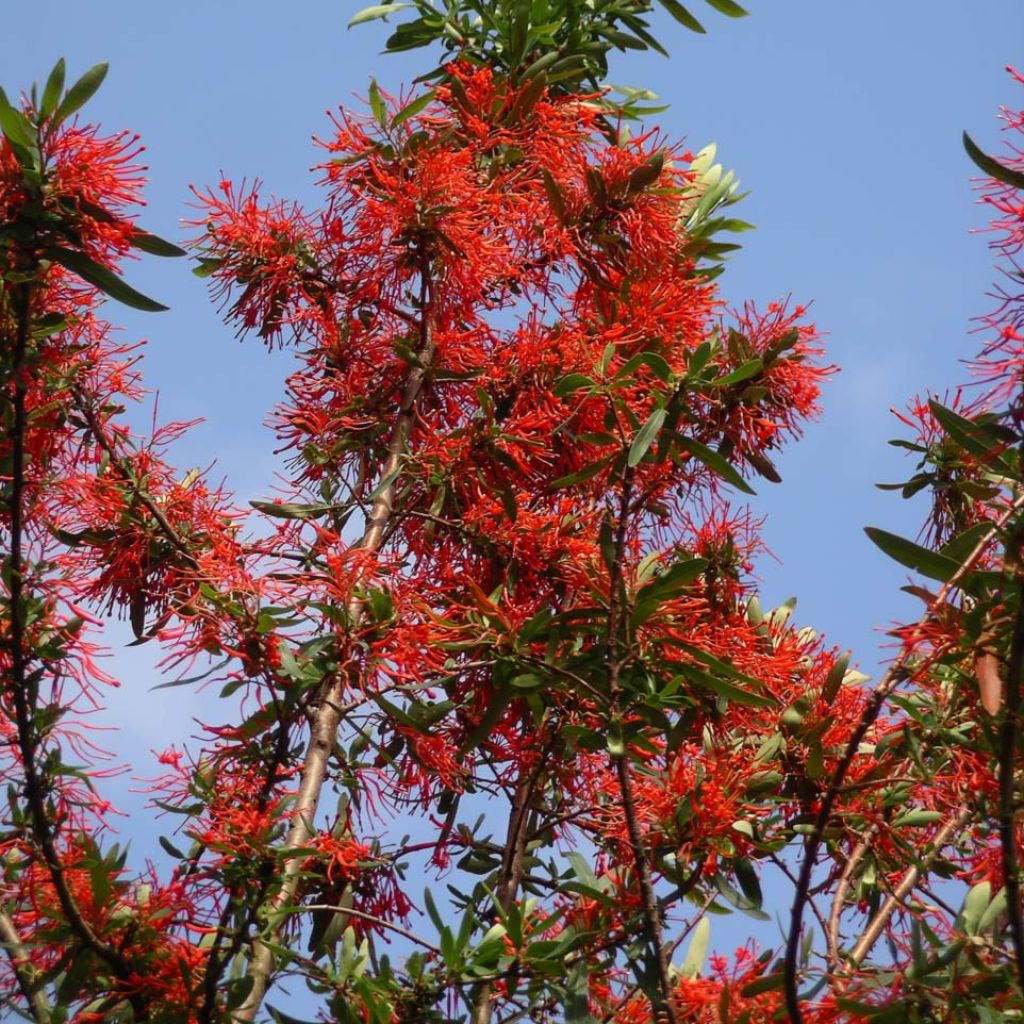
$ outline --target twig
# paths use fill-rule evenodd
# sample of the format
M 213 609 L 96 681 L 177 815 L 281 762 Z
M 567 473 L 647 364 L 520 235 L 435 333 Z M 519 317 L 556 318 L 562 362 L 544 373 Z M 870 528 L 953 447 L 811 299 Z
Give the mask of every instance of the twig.
M 1022 917 L 1021 894 L 1015 822 L 1016 813 L 1015 772 L 1020 725 L 1021 677 L 1024 670 L 1024 580 L 1017 582 L 1017 608 L 1006 679 L 1004 713 L 999 732 L 999 830 L 1010 933 L 1015 955 L 1018 984 L 1024 993 L 1024 921 Z
M 932 840 L 930 852 L 917 864 L 913 865 L 906 871 L 898 884 L 869 923 L 847 958 L 846 972 L 860 967 L 881 935 L 887 923 L 919 881 L 922 872 L 927 870 L 939 855 L 951 836 L 962 828 L 971 817 L 972 810 L 963 808 L 938 830 Z
M 672 1001 L 672 990 L 668 956 L 663 944 L 661 914 L 648 861 L 647 852 L 636 809 L 628 753 L 623 749 L 611 755 L 617 779 L 644 911 L 645 927 L 651 958 L 658 977 L 659 1005 L 655 1007 L 656 1014 L 663 1014 L 670 1024 L 677 1024 L 677 1017 Z M 623 474 L 621 493 L 614 538 L 614 556 L 610 567 L 607 645 L 608 682 L 612 717 L 617 720 L 621 713 L 620 674 L 625 661 L 620 652 L 620 632 L 624 611 L 620 594 L 623 584 L 623 564 L 634 480 L 634 469 L 628 465 Z
M 294 908 L 286 908 L 291 912 L 336 912 L 362 920 L 395 933 L 437 955 L 442 955 L 439 948 L 403 927 L 371 914 L 356 909 L 329 904 L 305 904 Z
M 363 535 L 356 547 L 371 553 L 379 550 L 388 521 L 392 514 L 398 476 L 412 429 L 416 406 L 434 359 L 435 345 L 429 309 L 430 282 L 424 269 L 421 287 L 420 345 L 415 363 L 410 368 L 388 448 L 388 455 L 381 468 L 380 479 L 386 482 L 373 501 Z M 313 834 L 315 817 L 341 717 L 338 710 L 344 691 L 344 681 L 339 678 L 331 682 L 312 726 L 293 814 L 293 823 L 284 842 L 285 849 L 303 848 Z M 292 856 L 282 864 L 280 886 L 267 909 L 270 920 L 278 922 L 267 928 L 266 937 L 255 939 L 248 974 L 253 984 L 244 1004 L 234 1013 L 237 1022 L 252 1022 L 265 997 L 275 960 L 273 948 L 280 930 L 279 911 L 293 903 L 300 880 L 302 857 Z M 353 596 L 347 607 L 348 619 L 355 624 L 362 618 L 364 604 L 363 597 Z
M 10 692 L 14 703 L 18 746 L 24 772 L 25 791 L 35 838 L 38 843 L 59 903 L 71 929 L 82 943 L 123 978 L 128 972 L 128 965 L 121 953 L 99 938 L 83 916 L 67 882 L 64 865 L 58 852 L 45 798 L 45 784 L 39 773 L 36 760 L 39 743 L 35 720 L 35 690 L 28 678 L 25 651 L 24 563 L 22 545 L 24 525 L 25 439 L 27 424 L 26 400 L 27 392 L 24 369 L 30 331 L 30 289 L 24 286 L 19 292 L 16 313 L 17 324 L 11 365 L 14 384 L 13 419 L 11 435 L 12 461 L 11 472 L 9 582 L 10 616 L 9 646 L 11 654 Z
M 850 881 L 870 847 L 878 829 L 878 825 L 872 825 L 863 838 L 852 851 L 840 876 L 832 902 L 826 932 L 830 965 L 834 967 L 838 966 L 841 958 L 839 948 L 841 919 L 844 907 L 846 894 L 849 888 Z
M 100 419 L 81 393 L 75 391 L 74 396 L 74 404 L 85 419 L 100 448 L 108 455 L 111 464 L 125 481 L 133 486 L 136 497 L 152 517 L 165 537 L 192 569 L 198 571 L 200 564 L 153 498 L 139 485 L 132 472 L 129 463 L 113 444 L 107 435 Z
M 792 907 L 783 968 L 785 1003 L 791 1024 L 803 1024 L 803 1017 L 799 1003 L 797 971 L 803 916 L 809 894 L 811 878 L 824 832 L 847 774 L 863 740 L 891 693 L 910 673 L 909 661 L 914 651 L 911 643 L 891 665 L 869 699 L 854 730 L 819 807 L 813 830 L 807 838 Z M 917 623 L 919 629 L 925 626 L 950 594 L 971 570 L 1002 529 L 1024 504 L 1023 493 L 1000 515 L 962 563 L 938 591 Z
M 31 961 L 29 951 L 22 941 L 12 920 L 6 912 L 0 912 L 0 936 L 11 964 L 18 986 L 31 1010 L 32 1016 L 39 1024 L 48 1024 L 51 1020 L 51 1008 L 40 986 L 37 970 Z
M 529 832 L 527 825 L 529 818 L 529 807 L 534 789 L 543 765 L 543 757 L 529 773 L 524 772 L 521 776 L 513 798 L 501 870 L 501 880 L 495 895 L 502 912 L 508 912 L 514 901 L 524 873 L 524 861 Z M 493 1008 L 491 1001 L 492 985 L 485 981 L 478 995 L 473 1019 L 476 1024 L 490 1024 Z

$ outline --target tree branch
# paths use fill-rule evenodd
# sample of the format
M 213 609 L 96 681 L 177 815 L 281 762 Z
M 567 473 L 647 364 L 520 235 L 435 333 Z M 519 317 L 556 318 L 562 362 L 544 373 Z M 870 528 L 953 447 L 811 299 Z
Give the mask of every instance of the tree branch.
M 803 1017 L 799 1003 L 797 972 L 803 916 L 809 895 L 811 878 L 824 833 L 847 774 L 868 731 L 879 715 L 889 695 L 910 673 L 910 660 L 913 654 L 913 645 L 908 645 L 891 665 L 868 700 L 821 802 L 812 832 L 807 838 L 792 907 L 783 968 L 785 1003 L 791 1024 L 803 1024 Z M 927 625 L 949 596 L 959 585 L 1017 511 L 1024 507 L 1024 494 L 1021 494 L 995 521 L 958 568 L 940 588 L 917 623 L 918 630 Z
M 22 941 L 12 920 L 6 912 L 0 912 L 0 936 L 11 964 L 19 988 L 37 1024 L 51 1024 L 51 1008 L 41 988 L 37 970 L 31 962 L 29 951 Z
M 637 813 L 627 752 L 623 751 L 610 754 L 616 775 L 643 907 L 646 935 L 657 977 L 661 1004 L 655 1007 L 656 1013 L 663 1014 L 669 1024 L 677 1024 L 677 1017 L 672 1001 L 672 986 L 669 971 L 669 960 L 663 943 L 661 914 L 648 861 L 647 852 Z M 623 565 L 634 482 L 634 468 L 627 466 L 624 472 L 614 537 L 614 555 L 610 570 L 610 582 L 607 643 L 607 658 L 611 712 L 613 719 L 618 719 L 622 713 L 620 675 L 625 660 L 620 649 L 620 636 L 624 610 L 620 593 L 623 586 Z
M 1022 916 L 1020 874 L 1017 853 L 1015 776 L 1020 727 L 1021 678 L 1024 667 L 1024 580 L 1017 580 L 1017 607 L 1006 679 L 1004 713 L 999 732 L 998 760 L 999 764 L 999 830 L 1010 933 L 1014 950 L 1018 983 L 1024 994 L 1024 920 Z
M 379 491 L 371 506 L 363 535 L 356 547 L 368 552 L 376 552 L 380 547 L 387 524 L 393 512 L 397 478 L 411 435 L 417 403 L 434 360 L 435 348 L 430 309 L 430 284 L 425 270 L 422 275 L 421 298 L 420 341 L 415 363 L 410 368 L 385 460 L 380 470 L 380 479 L 387 482 Z M 293 813 L 293 823 L 284 842 L 285 849 L 303 848 L 314 833 L 314 821 L 341 717 L 339 710 L 344 694 L 344 680 L 335 679 L 324 694 L 311 730 Z M 281 924 L 281 910 L 293 904 L 300 878 L 301 857 L 290 856 L 282 866 L 280 886 L 266 909 L 270 923 L 263 938 L 255 939 L 248 973 L 254 984 L 244 1003 L 234 1014 L 237 1022 L 252 1022 L 262 1004 L 275 963 L 272 945 L 278 940 Z M 351 623 L 357 623 L 363 615 L 363 598 L 354 595 L 348 604 L 347 612 Z
M 920 864 L 913 865 L 906 871 L 898 884 L 868 924 L 847 958 L 847 964 L 843 973 L 859 968 L 883 932 L 888 921 L 903 904 L 906 898 L 916 885 L 922 875 L 938 857 L 950 838 L 966 824 L 973 812 L 968 808 L 963 808 L 937 831 L 930 844 L 931 850 L 922 858 Z
M 38 770 L 36 756 L 40 742 L 35 723 L 35 687 L 29 682 L 25 646 L 26 623 L 23 543 L 24 523 L 25 445 L 27 426 L 25 364 L 30 333 L 31 287 L 24 286 L 16 292 L 16 329 L 11 366 L 14 391 L 11 439 L 12 454 L 11 487 L 9 506 L 10 520 L 9 586 L 10 622 L 9 644 L 11 663 L 9 691 L 14 702 L 18 746 L 24 773 L 24 785 L 34 836 L 39 846 L 59 903 L 70 927 L 84 947 L 92 951 L 122 978 L 128 973 L 128 965 L 121 953 L 100 939 L 82 914 L 67 882 L 64 865 L 56 846 L 55 835 L 46 804 L 46 785 Z

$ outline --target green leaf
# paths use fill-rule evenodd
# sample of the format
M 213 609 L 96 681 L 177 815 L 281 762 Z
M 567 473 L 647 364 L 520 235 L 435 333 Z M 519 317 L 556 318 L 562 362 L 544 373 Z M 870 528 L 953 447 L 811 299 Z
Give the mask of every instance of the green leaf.
M 687 589 L 704 571 L 708 565 L 707 559 L 700 557 L 693 557 L 673 564 L 645 587 L 641 592 L 640 596 L 644 598 L 657 595 L 662 597 L 677 594 Z
M 418 114 L 424 110 L 433 100 L 437 91 L 433 89 L 409 103 L 394 115 L 391 121 L 390 127 L 394 128 L 399 126 Z
M 999 917 L 1006 913 L 1008 905 L 1006 887 L 1001 887 L 982 914 L 977 925 L 977 933 L 983 934 L 994 925 Z
M 700 442 L 688 437 L 677 435 L 680 439 L 680 446 L 686 450 L 711 470 L 742 492 L 754 495 L 755 491 L 725 457 Z
M 414 6 L 414 4 L 405 2 L 392 3 L 375 5 L 365 8 L 352 17 L 348 23 L 348 28 L 372 21 L 385 18 L 388 14 Z
M 269 1004 L 268 1003 L 267 1009 L 276 1024 L 317 1024 L 317 1022 L 297 1018 Z
M 763 902 L 763 897 L 758 875 L 752 863 L 746 857 L 734 861 L 734 870 L 741 889 L 744 895 L 756 909 L 760 909 Z
M 966 151 L 973 162 L 990 177 L 1018 189 L 1024 189 L 1024 173 L 1007 167 L 998 162 L 979 148 L 965 131 L 963 135 L 963 143 Z
M 734 683 L 716 677 L 694 665 L 678 666 L 684 677 L 697 685 L 737 703 L 757 707 L 771 708 L 776 705 L 776 699 L 744 689 Z
M 566 996 L 564 1010 L 564 1016 L 565 1024 L 597 1024 L 596 1020 L 589 1011 L 589 974 L 588 965 L 582 961 L 574 966 L 566 981 Z
M 627 466 L 634 467 L 640 463 L 656 438 L 664 423 L 667 413 L 665 408 L 657 408 L 652 413 L 650 417 L 635 437 L 628 453 Z
M 686 591 L 690 586 L 707 567 L 707 560 L 702 558 L 694 558 L 673 565 L 645 586 L 638 592 L 634 611 L 630 622 L 636 627 L 646 621 L 662 603 Z
M 625 756 L 626 749 L 621 723 L 612 721 L 609 725 L 606 737 L 606 747 L 610 755 L 614 758 L 621 758 Z
M 109 65 L 104 62 L 95 65 L 81 76 L 75 84 L 69 89 L 58 107 L 54 116 L 54 124 L 60 124 L 77 111 L 94 95 L 106 77 Z
M 851 654 L 848 650 L 842 654 L 834 663 L 822 687 L 822 697 L 826 703 L 831 704 L 838 694 L 849 665 Z
M 287 519 L 305 519 L 316 518 L 330 512 L 335 506 L 327 504 L 318 504 L 306 505 L 293 503 L 253 500 L 248 503 L 257 510 L 271 517 Z
M 991 902 L 991 883 L 986 880 L 972 887 L 966 895 L 962 911 L 960 915 L 963 931 L 969 935 L 977 934 L 977 929 L 981 919 Z
M 706 31 L 702 24 L 677 0 L 658 0 L 661 4 L 672 16 L 677 21 L 692 31 L 704 34 Z
M 584 388 L 590 388 L 594 387 L 595 383 L 592 379 L 581 373 L 570 373 L 558 381 L 553 388 L 553 394 L 558 397 L 564 397 Z
M 532 62 L 522 73 L 521 78 L 529 84 L 517 101 L 514 109 L 519 113 L 528 113 L 533 107 L 547 86 L 547 79 L 544 72 L 560 60 L 562 56 L 558 50 L 551 50 Z
M 185 859 L 185 855 L 166 837 L 162 835 L 158 837 L 158 841 L 162 848 L 171 856 L 179 860 Z
M 110 270 L 81 253 L 59 247 L 55 247 L 47 251 L 48 256 L 109 296 L 133 308 L 148 312 L 167 311 L 167 307 L 147 297 L 130 286 Z
M 762 911 L 759 906 L 745 895 L 736 890 L 721 873 L 715 875 L 714 882 L 715 886 L 726 900 L 738 909 L 757 920 L 771 920 L 770 916 Z
M 443 931 L 445 926 L 429 888 L 425 888 L 424 893 L 424 903 L 427 914 L 439 932 Z
M 748 11 L 732 0 L 705 0 L 708 4 L 721 13 L 729 17 L 736 18 L 744 17 L 748 15 Z
M 652 351 L 645 351 L 631 357 L 618 371 L 615 376 L 615 381 L 631 377 L 641 365 L 646 365 L 662 381 L 667 382 L 673 377 L 671 368 L 665 359 L 657 353 Z
M 191 273 L 200 278 L 206 278 L 211 276 L 224 265 L 225 260 L 218 258 L 199 257 L 199 266 L 193 268 Z
M 927 577 L 944 582 L 950 578 L 960 567 L 959 563 L 945 556 L 884 530 L 866 526 L 865 531 L 871 541 L 890 557 L 901 564 L 918 572 Z
M 186 251 L 171 243 L 151 233 L 140 230 L 134 233 L 131 240 L 131 245 L 139 250 L 155 256 L 171 258 L 182 257 L 187 255 Z
M 692 980 L 697 978 L 703 968 L 709 945 L 711 930 L 711 922 L 707 916 L 702 916 L 694 930 L 688 946 L 686 955 L 680 969 L 681 977 Z
M 572 473 L 557 479 L 551 483 L 550 488 L 556 490 L 581 483 L 596 476 L 618 456 L 613 453 Z
M 548 170 L 544 167 L 542 174 L 546 193 L 553 212 L 558 220 L 564 224 L 567 212 L 564 197 L 560 188 L 554 178 Z
M 380 125 L 385 126 L 388 121 L 386 107 L 378 85 L 375 79 L 371 79 L 368 96 L 370 108 L 374 116 Z
M 759 357 L 755 357 L 731 372 L 712 381 L 716 386 L 727 387 L 748 380 L 762 371 L 763 363 Z
M 0 89 L 0 129 L 12 145 L 24 149 L 31 149 L 36 143 L 35 129 L 25 115 L 19 110 L 9 103 L 5 94 Z
M 741 991 L 741 995 L 745 998 L 750 998 L 765 992 L 771 991 L 782 988 L 784 981 L 784 976 L 781 972 L 766 975 L 754 980 L 745 985 Z
M 45 118 L 50 116 L 55 109 L 64 87 L 65 77 L 65 62 L 62 56 L 56 63 L 47 80 L 43 93 L 40 109 L 40 114 Z
M 660 176 L 664 165 L 664 151 L 658 151 L 653 154 L 643 163 L 631 172 L 628 182 L 627 191 L 631 195 L 639 192 L 656 182 Z
M 930 410 L 948 436 L 967 451 L 976 456 L 983 457 L 994 454 L 992 449 L 999 445 L 999 441 L 989 429 L 968 419 L 932 400 L 929 404 Z
M 896 817 L 893 822 L 893 827 L 910 827 L 926 825 L 942 819 L 943 815 L 940 811 L 917 810 L 911 810 Z

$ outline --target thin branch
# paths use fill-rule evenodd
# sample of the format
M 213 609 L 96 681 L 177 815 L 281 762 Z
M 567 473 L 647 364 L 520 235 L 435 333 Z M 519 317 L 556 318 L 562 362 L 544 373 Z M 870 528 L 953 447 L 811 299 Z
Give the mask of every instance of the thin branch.
M 25 363 L 30 332 L 30 288 L 19 289 L 16 311 L 16 329 L 11 366 L 14 390 L 11 442 L 10 550 L 8 562 L 10 613 L 9 643 L 11 662 L 9 691 L 14 702 L 18 746 L 24 773 L 24 786 L 34 834 L 50 876 L 58 901 L 71 929 L 85 947 L 93 952 L 122 978 L 128 973 L 128 964 L 120 952 L 99 938 L 83 916 L 66 878 L 64 865 L 56 845 L 54 830 L 46 804 L 46 785 L 39 772 L 36 757 L 40 743 L 35 720 L 35 690 L 28 678 L 25 644 L 26 620 L 23 553 L 25 465 L 25 443 L 27 427 Z
M 513 798 L 502 863 L 500 881 L 496 895 L 501 910 L 506 913 L 511 908 L 524 875 L 524 864 L 529 836 L 530 804 L 550 749 L 546 743 L 541 756 L 530 771 L 521 775 Z M 475 1024 L 490 1024 L 493 1011 L 491 996 L 492 987 L 489 982 L 484 982 L 478 995 L 474 1015 Z M 524 729 L 530 728 L 532 716 L 528 710 L 524 718 Z
M 1000 726 L 998 755 L 999 771 L 999 830 L 1010 933 L 1015 955 L 1017 977 L 1020 988 L 1024 993 L 1024 920 L 1022 916 L 1020 879 L 1015 822 L 1016 812 L 1015 773 L 1020 728 L 1021 678 L 1024 671 L 1024 579 L 1017 582 L 1017 607 L 1005 688 L 1004 716 Z
M 309 904 L 293 908 L 293 912 L 336 912 L 362 920 L 395 933 L 437 955 L 441 955 L 440 949 L 411 931 L 384 919 L 356 909 L 329 904 Z
M 841 921 L 846 895 L 849 889 L 851 879 L 870 848 L 878 829 L 878 825 L 872 825 L 862 839 L 853 850 L 847 860 L 838 882 L 831 906 L 826 933 L 829 959 L 832 967 L 837 967 L 841 960 L 839 946 Z
M 883 932 L 892 915 L 903 905 L 906 898 L 918 883 L 922 873 L 927 871 L 941 853 L 950 838 L 966 824 L 973 812 L 968 808 L 962 808 L 937 831 L 930 844 L 931 848 L 918 864 L 913 865 L 906 871 L 898 884 L 868 924 L 847 958 L 846 972 L 860 967 Z
M 797 966 L 799 955 L 803 917 L 809 895 L 811 879 L 824 833 L 847 774 L 868 731 L 877 718 L 890 694 L 910 673 L 910 660 L 913 654 L 913 645 L 908 645 L 897 659 L 893 662 L 868 700 L 821 802 L 812 832 L 807 838 L 792 907 L 783 968 L 785 1003 L 791 1024 L 803 1024 L 798 992 Z M 917 623 L 918 630 L 927 625 L 949 596 L 960 584 L 1015 513 L 1024 507 L 1023 493 L 1000 515 L 962 563 L 938 591 Z
M 656 1013 L 664 1015 L 669 1024 L 677 1024 L 677 1017 L 672 1001 L 672 990 L 668 956 L 663 943 L 661 914 L 648 861 L 647 851 L 637 813 L 628 753 L 624 749 L 611 755 L 617 780 L 644 911 L 645 929 L 651 957 L 658 977 L 659 1005 L 655 1007 Z M 629 514 L 633 494 L 634 468 L 627 466 L 624 472 L 614 537 L 614 555 L 610 566 L 608 628 L 606 640 L 609 690 L 612 717 L 618 719 L 621 712 L 620 674 L 626 658 L 620 651 L 620 636 L 625 610 L 622 603 L 623 571 Z
M 80 392 L 74 391 L 74 404 L 85 419 L 92 433 L 100 447 L 110 459 L 110 463 L 125 481 L 133 486 L 135 495 L 152 517 L 165 537 L 192 569 L 198 571 L 200 566 L 197 560 L 156 502 L 138 483 L 131 469 L 130 463 L 116 448 L 106 433 L 104 426 L 95 411 Z
M 372 504 L 363 535 L 356 547 L 371 553 L 380 549 L 386 527 L 393 513 L 397 477 L 404 459 L 415 417 L 416 406 L 434 360 L 435 344 L 431 320 L 429 279 L 424 269 L 421 286 L 420 342 L 415 362 L 410 368 L 380 477 L 384 482 Z M 285 849 L 303 848 L 314 833 L 314 821 L 341 717 L 338 710 L 344 694 L 344 679 L 333 680 L 325 694 L 312 727 L 293 811 L 293 823 L 284 842 Z M 281 867 L 281 885 L 267 907 L 269 920 L 279 922 L 268 927 L 265 937 L 255 939 L 248 974 L 254 983 L 244 1003 L 234 1014 L 238 1022 L 252 1022 L 264 1000 L 275 961 L 273 949 L 280 932 L 280 910 L 294 903 L 301 875 L 302 857 L 290 856 Z M 349 621 L 357 624 L 363 616 L 364 600 L 354 595 L 347 606 Z
M 4 912 L 0 912 L 0 938 L 10 961 L 18 986 L 30 1009 L 33 1019 L 40 1024 L 49 1024 L 52 1012 L 47 999 L 41 988 L 37 970 L 31 961 L 29 950 L 23 943 L 11 918 Z

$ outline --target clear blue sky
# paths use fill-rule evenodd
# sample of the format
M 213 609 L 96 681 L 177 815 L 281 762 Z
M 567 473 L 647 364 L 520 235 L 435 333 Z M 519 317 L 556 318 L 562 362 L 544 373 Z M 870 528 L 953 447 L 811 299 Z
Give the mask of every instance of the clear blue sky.
M 671 61 L 649 54 L 616 59 L 611 81 L 651 87 L 673 106 L 658 119 L 671 137 L 685 137 L 694 151 L 712 140 L 752 194 L 738 213 L 759 225 L 721 279 L 729 300 L 808 299 L 841 373 L 826 387 L 823 418 L 779 462 L 783 485 L 762 484 L 753 506 L 769 516 L 764 536 L 780 561 L 766 560 L 760 570 L 767 605 L 798 594 L 798 619 L 850 648 L 869 671 L 879 659 L 879 626 L 914 613 L 913 601 L 898 592 L 905 575 L 869 544 L 861 528 L 870 523 L 913 535 L 921 512 L 874 488 L 875 481 L 906 478 L 912 465 L 884 442 L 901 431 L 888 411 L 917 391 L 950 387 L 966 374 L 957 361 L 975 351 L 969 319 L 985 311 L 994 274 L 984 239 L 969 233 L 984 222 L 969 189 L 970 165 L 959 144 L 964 127 L 989 151 L 997 145 L 997 106 L 1019 104 L 1024 95 L 1002 68 L 1024 64 L 1024 5 L 1018 0 L 906 0 L 870 3 L 750 0 L 751 18 L 731 22 L 693 0 L 710 31 L 702 38 L 658 18 Z M 171 239 L 187 237 L 189 185 L 214 182 L 221 176 L 259 178 L 277 195 L 314 202 L 312 135 L 328 132 L 325 111 L 365 93 L 369 75 L 394 88 L 428 67 L 423 52 L 380 57 L 385 29 L 378 24 L 345 31 L 346 22 L 362 4 L 323 0 L 286 4 L 264 0 L 188 0 L 150 4 L 121 0 L 39 0 L 5 5 L 2 82 L 9 95 L 44 77 L 58 56 L 66 56 L 71 76 L 102 59 L 112 64 L 108 80 L 87 111 L 107 128 L 140 131 L 151 167 L 147 227 Z M 180 452 L 181 466 L 216 463 L 243 500 L 267 494 L 273 440 L 261 421 L 278 396 L 287 356 L 268 357 L 256 341 L 240 345 L 223 325 L 186 263 L 151 260 L 130 268 L 130 281 L 173 307 L 157 317 L 111 308 L 129 336 L 151 339 L 145 372 L 165 418 L 206 418 Z M 185 734 L 197 702 L 182 690 L 148 690 L 157 680 L 146 648 L 117 660 L 126 685 L 111 704 L 126 733 L 108 743 L 127 756 L 141 755 L 140 774 L 152 773 L 144 754 Z

